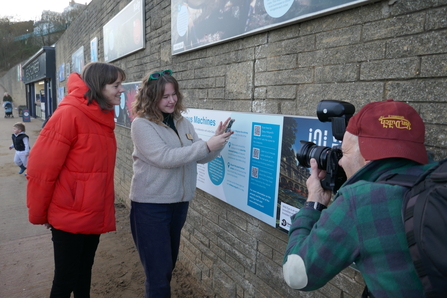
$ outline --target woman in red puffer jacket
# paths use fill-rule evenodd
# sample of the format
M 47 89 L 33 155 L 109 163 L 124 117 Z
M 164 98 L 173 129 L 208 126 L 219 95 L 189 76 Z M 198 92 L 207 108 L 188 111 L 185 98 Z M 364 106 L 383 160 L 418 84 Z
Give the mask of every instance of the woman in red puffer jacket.
M 114 188 L 114 172 L 116 153 L 115 127 L 113 106 L 120 104 L 121 94 L 125 91 L 121 84 L 125 77 L 123 70 L 111 64 L 95 62 L 85 66 L 81 76 L 73 72 L 68 79 L 68 92 L 42 130 L 30 153 L 27 171 L 28 184 L 27 189 L 27 205 L 29 209 L 29 219 L 31 223 L 44 225 L 51 230 L 55 256 L 55 274 L 50 297 L 69 297 L 72 292 L 79 297 L 89 297 L 91 278 L 91 270 L 99 240 L 100 234 L 115 230 Z

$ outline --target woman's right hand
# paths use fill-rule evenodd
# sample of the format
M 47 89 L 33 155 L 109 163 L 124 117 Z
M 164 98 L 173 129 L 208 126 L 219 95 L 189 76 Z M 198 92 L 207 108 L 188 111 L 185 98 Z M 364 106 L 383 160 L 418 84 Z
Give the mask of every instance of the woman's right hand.
M 220 122 L 215 132 L 215 135 L 219 135 L 225 133 L 226 128 L 228 124 L 231 119 L 231 117 L 229 117 L 223 122 L 225 123 Z
M 231 131 L 229 132 L 216 135 L 213 135 L 206 143 L 210 151 L 221 150 L 219 149 L 223 148 L 228 141 L 232 133 L 233 135 L 234 131 Z

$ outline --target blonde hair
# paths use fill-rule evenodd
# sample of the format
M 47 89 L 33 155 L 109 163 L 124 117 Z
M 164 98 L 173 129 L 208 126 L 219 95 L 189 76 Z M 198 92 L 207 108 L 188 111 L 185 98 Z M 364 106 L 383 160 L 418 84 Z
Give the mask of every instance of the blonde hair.
M 136 99 L 132 105 L 132 112 L 136 115 L 147 119 L 156 123 L 161 123 L 163 120 L 163 115 L 158 107 L 158 103 L 162 100 L 165 90 L 165 86 L 169 83 L 173 84 L 175 92 L 177 96 L 177 101 L 173 114 L 173 119 L 179 119 L 183 116 L 181 114 L 185 109 L 182 103 L 183 99 L 183 95 L 180 93 L 178 81 L 172 76 L 168 74 L 163 74 L 157 80 L 151 79 L 149 81 L 150 72 L 143 79 L 139 90 L 135 97 Z
M 25 126 L 22 122 L 18 122 L 14 124 L 13 127 L 15 127 L 23 132 L 25 132 Z

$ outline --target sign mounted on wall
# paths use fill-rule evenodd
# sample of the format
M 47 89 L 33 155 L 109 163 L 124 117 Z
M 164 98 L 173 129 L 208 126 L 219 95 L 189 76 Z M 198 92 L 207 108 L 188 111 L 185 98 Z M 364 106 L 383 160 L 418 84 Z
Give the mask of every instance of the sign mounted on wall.
M 21 81 L 22 79 L 22 66 L 20 63 L 17 67 L 17 81 Z
M 65 80 L 65 63 L 61 63 L 63 64 L 59 65 L 58 72 L 58 78 L 59 82 L 61 82 Z
M 98 38 L 96 37 L 90 41 L 90 61 L 93 62 L 97 62 L 98 60 Z
M 82 45 L 77 51 L 72 54 L 72 72 L 76 72 L 80 74 L 85 64 L 84 55 L 84 48 Z
M 105 62 L 113 61 L 139 50 L 145 48 L 145 30 L 144 5 L 145 1 L 141 0 L 133 0 L 103 27 L 104 57 Z
M 58 87 L 57 90 L 57 100 L 58 104 L 61 102 L 65 95 L 65 87 L 61 86 L 63 87 Z
M 117 125 L 123 126 L 129 128 L 134 117 L 132 113 L 132 105 L 135 100 L 135 96 L 137 92 L 141 82 L 129 82 L 121 84 L 126 91 L 121 94 L 120 105 L 115 105 L 114 110 L 115 117 L 114 118 Z
M 205 141 L 214 135 L 216 129 L 220 122 L 230 117 L 235 120 L 231 128 L 234 132 L 229 141 L 218 157 L 206 164 L 198 164 L 197 188 L 202 190 L 262 221 L 283 231 L 288 231 L 290 226 L 290 216 L 296 213 L 304 204 L 307 198 L 306 180 L 310 174 L 310 169 L 299 166 L 296 155 L 301 147 L 301 140 L 312 142 L 319 146 L 332 147 L 341 143 L 333 137 L 331 123 L 327 122 L 321 122 L 315 117 L 272 115 L 200 109 L 189 109 L 182 115 L 192 123 L 199 137 Z M 122 84 L 126 91 L 122 95 L 122 100 L 120 105 L 115 106 L 115 120 L 117 124 L 129 128 L 133 119 L 131 109 L 139 83 L 134 82 Z
M 341 144 L 332 135 L 332 128 L 330 122 L 322 123 L 315 117 L 273 115 L 197 109 L 188 109 L 184 115 L 193 125 L 199 137 L 204 140 L 208 140 L 214 134 L 218 124 L 229 117 L 235 120 L 231 128 L 234 132 L 229 141 L 217 158 L 206 164 L 198 164 L 197 187 L 225 202 L 272 226 L 287 232 L 291 223 L 290 216 L 296 213 L 304 204 L 307 198 L 306 180 L 310 174 L 309 169 L 299 166 L 295 155 L 301 147 L 300 140 L 310 141 L 320 146 L 330 147 Z
M 321 0 L 317 1 L 311 0 L 263 0 L 229 1 L 185 0 L 171 0 L 171 42 L 173 55 L 207 46 L 282 26 L 291 23 L 301 21 L 373 1 L 371 0 Z

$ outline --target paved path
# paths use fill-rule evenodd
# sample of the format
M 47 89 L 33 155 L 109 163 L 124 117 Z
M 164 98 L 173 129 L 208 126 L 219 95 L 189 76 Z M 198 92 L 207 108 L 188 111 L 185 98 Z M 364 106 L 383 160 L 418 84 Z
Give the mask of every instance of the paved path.
M 4 111 L 0 111 L 0 298 L 42 298 L 49 297 L 52 282 L 54 266 L 51 232 L 41 225 L 32 225 L 28 220 L 28 211 L 26 205 L 26 176 L 18 174 L 19 168 L 13 163 L 14 150 L 8 150 L 9 146 L 12 142 L 11 137 L 13 124 L 23 120 L 17 114 L 17 110 L 13 110 L 15 118 L 4 118 Z M 143 297 L 144 274 L 131 237 L 128 219 L 129 210 L 121 204 L 116 204 L 117 231 L 103 234 L 94 260 L 91 297 L 124 298 Z M 31 119 L 31 122 L 25 122 L 26 132 L 30 139 L 31 148 L 40 132 L 43 121 L 39 119 Z
M 13 124 L 23 120 L 17 114 L 17 110 L 13 110 L 15 118 L 4 118 L 4 109 L 0 114 L 0 298 L 44 298 L 49 297 L 53 275 L 54 265 L 51 232 L 41 225 L 32 225 L 28 220 L 28 211 L 26 205 L 26 177 L 18 174 L 19 168 L 13 163 L 14 150 L 9 150 Z M 129 209 L 118 202 L 115 206 L 116 211 L 117 231 L 103 234 L 100 241 L 93 266 L 91 298 L 135 298 L 144 296 L 144 273 L 130 233 Z M 172 298 L 190 298 L 207 297 L 197 286 L 197 282 L 178 261 L 171 284 Z M 42 126 L 42 120 L 31 118 L 31 122 L 25 122 L 26 132 L 30 137 L 30 146 L 34 145 Z
M 4 118 L 4 109 L 0 114 L 0 217 L 0 297 L 4 298 L 43 297 L 48 296 L 48 288 L 51 284 L 53 268 L 53 259 L 51 237 L 50 232 L 41 226 L 32 225 L 28 221 L 26 203 L 26 176 L 17 174 L 19 169 L 13 162 L 14 150 L 7 149 L 12 142 L 11 137 L 13 124 L 23 120 L 18 116 L 17 109 L 13 111 L 15 118 Z M 25 122 L 26 132 L 30 137 L 30 142 L 32 147 L 43 122 L 38 119 L 32 119 L 31 122 Z

